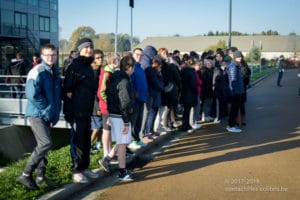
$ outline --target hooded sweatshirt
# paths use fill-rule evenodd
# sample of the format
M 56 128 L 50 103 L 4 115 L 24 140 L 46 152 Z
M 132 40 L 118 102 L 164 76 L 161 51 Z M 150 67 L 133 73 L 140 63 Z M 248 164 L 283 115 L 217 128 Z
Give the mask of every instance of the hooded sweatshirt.
M 149 45 L 145 47 L 143 51 L 143 57 L 141 61 L 141 67 L 145 70 L 147 69 L 145 68 L 151 67 L 152 63 L 152 59 L 153 59 L 156 54 L 157 56 L 157 50 L 152 46 Z

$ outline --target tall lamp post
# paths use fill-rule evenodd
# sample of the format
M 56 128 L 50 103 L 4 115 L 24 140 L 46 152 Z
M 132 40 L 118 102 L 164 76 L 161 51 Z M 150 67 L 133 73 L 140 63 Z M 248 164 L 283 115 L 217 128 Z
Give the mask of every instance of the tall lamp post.
M 250 54 L 250 58 L 251 64 L 250 68 L 251 70 L 251 74 L 253 74 L 253 54 L 254 44 L 254 40 L 252 40 L 251 43 L 250 52 L 249 50 Z M 252 80 L 252 76 L 250 76 L 251 81 Z
M 262 62 L 262 42 L 261 39 L 259 43 L 260 47 L 260 72 L 261 74 Z
M 228 48 L 231 48 L 231 29 L 232 15 L 232 0 L 229 0 L 229 35 L 228 44 Z
M 114 54 L 117 55 L 117 44 L 118 40 L 117 42 L 118 28 L 118 1 L 120 0 L 116 0 L 116 20 L 115 35 L 115 49 Z
M 133 48 L 133 12 L 134 4 L 134 0 L 129 0 L 129 5 L 131 8 L 131 32 L 130 45 L 130 49 L 132 52 Z

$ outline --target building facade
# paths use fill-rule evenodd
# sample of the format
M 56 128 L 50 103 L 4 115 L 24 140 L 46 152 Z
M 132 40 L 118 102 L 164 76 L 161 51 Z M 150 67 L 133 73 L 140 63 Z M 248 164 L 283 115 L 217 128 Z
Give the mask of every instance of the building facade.
M 0 71 L 2 72 L 7 65 L 15 58 L 16 53 L 22 52 L 25 56 L 26 62 L 31 63 L 33 54 L 40 51 L 40 47 L 44 44 L 51 43 L 58 47 L 59 42 L 58 39 L 58 0 L 0 0 L 0 45 L 1 49 L 0 54 L 1 57 L 0 62 Z

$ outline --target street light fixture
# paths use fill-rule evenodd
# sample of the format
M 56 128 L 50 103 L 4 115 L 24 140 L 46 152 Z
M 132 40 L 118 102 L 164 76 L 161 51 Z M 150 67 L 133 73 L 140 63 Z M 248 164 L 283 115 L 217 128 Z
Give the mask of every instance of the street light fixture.
M 232 0 L 229 0 L 229 35 L 228 44 L 228 48 L 231 48 L 231 28 L 232 14 Z
M 130 49 L 132 52 L 133 48 L 133 12 L 134 4 L 134 0 L 129 0 L 129 5 L 131 8 L 131 32 L 130 45 Z
M 115 49 L 114 54 L 117 55 L 117 42 L 118 28 L 118 4 L 119 0 L 116 0 L 116 20 L 115 35 Z

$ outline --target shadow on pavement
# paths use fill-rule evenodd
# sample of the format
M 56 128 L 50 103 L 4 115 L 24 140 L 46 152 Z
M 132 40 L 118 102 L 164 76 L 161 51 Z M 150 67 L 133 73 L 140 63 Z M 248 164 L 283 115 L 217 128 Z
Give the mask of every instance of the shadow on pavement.
M 246 106 L 247 114 L 247 127 L 243 127 L 243 133 L 228 133 L 225 128 L 227 123 L 219 124 L 206 124 L 199 130 L 182 138 L 155 159 L 155 161 L 166 161 L 162 163 L 171 163 L 173 164 L 166 164 L 151 166 L 146 166 L 141 170 L 136 172 L 137 181 L 141 181 L 159 178 L 187 172 L 222 162 L 231 161 L 258 156 L 300 147 L 300 141 L 298 137 L 300 134 L 300 103 L 300 99 L 297 95 L 298 81 L 295 70 L 288 70 L 285 74 L 284 88 L 280 88 L 276 87 L 275 83 L 277 76 L 276 72 L 260 84 L 251 89 L 248 93 L 248 102 Z M 177 158 L 183 158 L 188 156 L 197 156 L 198 160 L 186 161 L 172 163 L 171 160 Z

